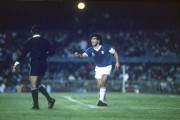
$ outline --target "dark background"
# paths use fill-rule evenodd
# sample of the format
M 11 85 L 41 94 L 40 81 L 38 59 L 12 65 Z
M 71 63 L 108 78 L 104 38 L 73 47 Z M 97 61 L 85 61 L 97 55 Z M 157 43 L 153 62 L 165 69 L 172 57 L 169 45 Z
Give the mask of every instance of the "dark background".
M 77 9 L 77 0 L 52 0 L 47 1 L 43 0 L 39 1 L 32 1 L 24 0 L 14 1 L 10 0 L 0 1 L 0 30 L 24 29 L 28 29 L 34 24 L 42 24 L 45 28 L 50 29 L 60 29 L 58 30 L 64 29 L 66 30 L 74 28 L 74 26 L 86 28 L 94 26 L 94 29 L 106 29 L 103 27 L 105 24 L 109 24 L 107 29 L 111 30 L 122 29 L 126 30 L 127 29 L 179 29 L 180 25 L 179 26 L 180 8 L 180 2 L 178 1 L 164 0 L 166 1 L 160 0 L 122 0 L 118 1 L 118 0 L 114 1 L 106 0 L 85 0 L 86 5 L 85 9 L 81 11 Z M 107 13 L 110 15 L 109 19 L 104 19 L 103 15 Z M 96 22 L 91 23 L 91 20 Z M 76 20 L 78 17 L 78 23 Z

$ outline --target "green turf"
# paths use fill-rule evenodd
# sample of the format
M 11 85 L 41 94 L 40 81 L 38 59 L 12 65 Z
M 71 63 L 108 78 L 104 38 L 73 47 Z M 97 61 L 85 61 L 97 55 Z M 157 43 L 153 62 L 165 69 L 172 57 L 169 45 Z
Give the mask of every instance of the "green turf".
M 133 94 L 111 93 L 107 93 L 108 107 L 98 108 L 90 108 L 67 100 L 62 96 L 69 96 L 85 104 L 92 105 L 96 105 L 98 98 L 98 93 L 55 93 L 51 94 L 56 100 L 55 107 L 51 110 L 47 109 L 47 102 L 45 98 L 41 95 L 39 97 L 40 106 L 40 110 L 31 110 L 32 104 L 32 99 L 30 93 L 0 93 L 0 120 L 180 120 L 180 96 L 176 95 L 163 95 L 141 94 Z

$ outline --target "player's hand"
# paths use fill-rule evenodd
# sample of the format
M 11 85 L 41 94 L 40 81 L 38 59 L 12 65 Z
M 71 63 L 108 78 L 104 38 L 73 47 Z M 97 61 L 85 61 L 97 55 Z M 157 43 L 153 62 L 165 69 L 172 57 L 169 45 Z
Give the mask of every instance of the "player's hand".
M 75 52 L 75 56 L 78 57 L 79 57 L 79 53 L 77 52 Z
M 12 69 L 12 73 L 15 73 L 16 71 L 16 69 L 17 65 L 14 65 Z
M 115 71 L 119 71 L 119 69 L 120 65 L 119 62 L 116 62 L 115 67 Z

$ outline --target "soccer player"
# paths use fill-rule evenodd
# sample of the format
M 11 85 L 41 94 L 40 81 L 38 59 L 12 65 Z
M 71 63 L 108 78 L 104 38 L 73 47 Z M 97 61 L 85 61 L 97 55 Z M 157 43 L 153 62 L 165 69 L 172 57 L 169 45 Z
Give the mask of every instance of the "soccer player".
M 21 63 L 27 54 L 30 53 L 31 61 L 30 63 L 31 69 L 29 78 L 30 82 L 31 92 L 33 101 L 33 105 L 32 109 L 37 110 L 39 109 L 38 98 L 38 91 L 39 91 L 47 98 L 48 104 L 48 108 L 51 109 L 53 108 L 55 101 L 55 99 L 51 98 L 46 89 L 41 85 L 41 81 L 45 73 L 47 66 L 47 62 L 46 60 L 48 56 L 52 56 L 55 52 L 51 47 L 49 41 L 41 37 L 41 26 L 37 25 L 34 25 L 31 30 L 33 37 L 28 39 L 23 49 L 21 54 L 15 63 L 13 67 L 12 72 L 16 72 L 17 65 Z
M 77 52 L 75 52 L 75 56 L 79 58 L 91 57 L 96 66 L 95 69 L 95 77 L 97 84 L 97 89 L 98 87 L 100 91 L 99 94 L 99 100 L 97 104 L 97 106 L 107 106 L 106 100 L 105 95 L 106 97 L 106 85 L 107 81 L 112 69 L 113 57 L 114 55 L 115 61 L 115 70 L 119 70 L 120 65 L 119 61 L 119 57 L 117 52 L 114 48 L 107 44 L 102 44 L 102 39 L 103 41 L 101 34 L 97 33 L 93 33 L 95 34 L 91 34 L 90 36 L 92 47 L 89 47 L 84 53 L 80 54 Z

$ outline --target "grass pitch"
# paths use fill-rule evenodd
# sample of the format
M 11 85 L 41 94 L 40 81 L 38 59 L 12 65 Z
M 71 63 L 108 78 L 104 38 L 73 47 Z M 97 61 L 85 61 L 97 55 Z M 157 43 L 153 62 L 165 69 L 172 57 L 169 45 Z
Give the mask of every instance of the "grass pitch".
M 98 93 L 52 93 L 51 96 L 57 100 L 53 109 L 47 109 L 47 102 L 45 98 L 39 93 L 39 100 L 40 110 L 31 110 L 32 104 L 32 99 L 30 93 L 0 93 L 0 120 L 180 120 L 180 95 L 163 95 L 141 94 L 132 94 L 128 93 L 124 94 L 120 93 L 107 93 L 107 97 L 108 107 L 104 107 L 92 108 L 87 105 L 96 106 L 98 99 Z M 73 98 L 74 102 L 67 99 L 63 96 L 67 96 Z

